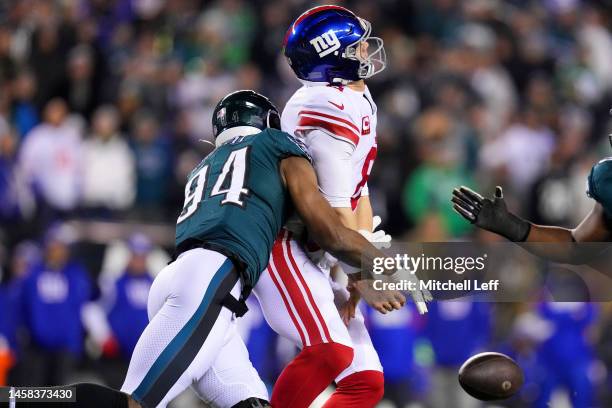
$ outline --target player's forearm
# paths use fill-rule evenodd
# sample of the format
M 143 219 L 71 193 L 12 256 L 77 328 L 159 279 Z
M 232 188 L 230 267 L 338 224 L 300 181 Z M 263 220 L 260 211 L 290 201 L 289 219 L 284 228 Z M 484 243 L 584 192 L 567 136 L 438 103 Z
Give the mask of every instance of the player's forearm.
M 498 234 L 514 242 L 523 243 L 522 247 L 534 254 L 557 262 L 578 264 L 585 263 L 584 254 L 578 251 L 578 246 L 574 240 L 573 231 L 559 227 L 541 226 L 532 224 L 509 211 L 505 204 L 501 187 L 497 187 L 493 198 L 485 198 L 478 193 L 464 186 L 454 190 L 451 200 L 454 204 L 454 208 L 459 214 L 478 227 Z
M 341 224 L 350 229 L 357 230 L 358 228 L 357 219 L 355 214 L 350 207 L 337 207 L 333 209 L 339 217 Z
M 373 218 L 373 212 L 369 196 L 363 196 L 359 199 L 355 213 L 357 224 L 357 230 L 365 230 L 370 232 L 373 230 L 373 226 L 372 222 Z
M 574 264 L 584 264 L 587 260 L 585 251 L 580 251 L 578 244 L 574 240 L 571 229 L 554 226 L 544 226 L 532 224 L 523 248 L 536 255 L 556 262 Z
M 536 255 L 560 263 L 579 265 L 585 264 L 604 272 L 609 273 L 609 256 L 608 245 L 602 243 L 609 242 L 610 234 L 606 225 L 601 222 L 601 214 L 594 210 L 573 230 L 555 226 L 532 225 L 530 233 L 526 242 L 522 247 Z
M 530 231 L 525 242 L 537 242 L 544 243 L 542 242 L 555 243 L 571 243 L 575 242 L 570 229 L 554 226 L 546 226 L 531 224 Z

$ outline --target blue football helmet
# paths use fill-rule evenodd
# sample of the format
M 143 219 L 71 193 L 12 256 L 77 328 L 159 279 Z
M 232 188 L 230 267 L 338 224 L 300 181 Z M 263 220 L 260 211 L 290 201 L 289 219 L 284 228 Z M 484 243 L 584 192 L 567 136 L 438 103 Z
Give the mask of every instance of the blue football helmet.
M 284 40 L 284 54 L 297 77 L 305 81 L 335 83 L 345 84 L 349 82 L 368 78 L 382 71 L 386 66 L 386 56 L 382 39 L 370 36 L 371 32 L 371 24 L 344 7 L 329 5 L 312 8 L 302 14 L 289 28 Z M 362 44 L 367 42 L 366 52 Z

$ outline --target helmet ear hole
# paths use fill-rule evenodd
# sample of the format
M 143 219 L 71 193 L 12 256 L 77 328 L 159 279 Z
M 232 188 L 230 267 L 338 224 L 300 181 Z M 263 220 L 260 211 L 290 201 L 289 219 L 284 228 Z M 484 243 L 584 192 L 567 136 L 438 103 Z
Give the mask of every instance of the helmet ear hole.
M 273 128 L 279 130 L 281 130 L 281 124 L 280 117 L 277 111 L 273 110 L 269 110 L 268 112 L 267 119 L 267 127 L 269 128 Z

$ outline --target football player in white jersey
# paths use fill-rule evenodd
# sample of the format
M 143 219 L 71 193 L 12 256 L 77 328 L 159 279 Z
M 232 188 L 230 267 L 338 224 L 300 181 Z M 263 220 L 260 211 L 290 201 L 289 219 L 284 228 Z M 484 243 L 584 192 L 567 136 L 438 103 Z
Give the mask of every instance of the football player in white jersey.
M 376 154 L 376 131 L 377 109 L 364 80 L 385 69 L 386 61 L 382 39 L 370 36 L 371 24 L 340 6 L 320 6 L 305 12 L 290 27 L 285 38 L 284 53 L 296 75 L 305 84 L 290 99 L 282 114 L 281 125 L 283 130 L 302 139 L 312 157 L 321 192 L 338 213 L 345 226 L 359 231 L 372 242 L 390 241 L 391 237 L 382 231 L 372 232 L 379 220 L 374 220 L 369 199 L 367 182 Z M 271 402 L 277 408 L 307 407 L 334 380 L 338 387 L 324 407 L 374 407 L 384 394 L 384 380 L 381 364 L 365 327 L 363 317 L 357 308 L 358 297 L 330 279 L 330 267 L 338 262 L 328 254 L 322 254 L 313 243 L 304 243 L 300 228 L 288 225 L 279 235 L 274 245 L 269 265 L 254 290 L 267 321 L 275 331 L 295 342 L 302 350 L 283 371 L 274 387 Z M 354 273 L 354 268 L 340 264 L 346 273 Z M 413 299 L 423 301 L 420 293 L 414 293 Z

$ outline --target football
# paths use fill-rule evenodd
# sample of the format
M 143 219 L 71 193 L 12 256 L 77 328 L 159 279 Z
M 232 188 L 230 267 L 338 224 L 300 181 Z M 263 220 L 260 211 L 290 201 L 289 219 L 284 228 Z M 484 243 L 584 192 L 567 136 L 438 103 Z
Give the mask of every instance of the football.
M 504 354 L 492 352 L 485 352 L 473 356 L 466 361 L 460 368 L 458 374 L 459 383 L 466 392 L 475 398 L 483 401 L 500 400 L 509 398 L 515 394 L 521 387 L 524 381 L 523 373 L 521 369 L 514 360 Z

